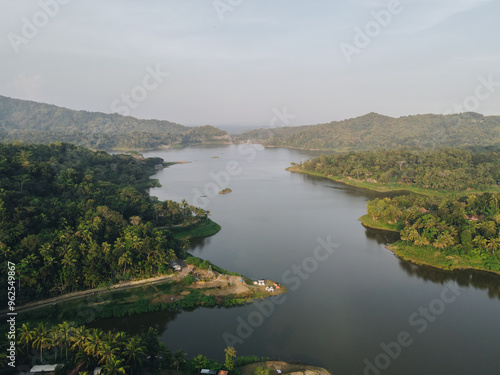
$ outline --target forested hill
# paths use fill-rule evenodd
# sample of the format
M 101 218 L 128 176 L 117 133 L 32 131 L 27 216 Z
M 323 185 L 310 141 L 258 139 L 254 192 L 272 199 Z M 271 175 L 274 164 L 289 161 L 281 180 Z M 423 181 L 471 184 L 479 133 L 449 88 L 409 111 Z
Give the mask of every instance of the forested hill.
M 153 120 L 143 120 L 128 116 L 124 116 L 117 114 L 108 114 L 97 112 L 77 111 L 46 104 L 16 99 L 0 96 L 0 141 L 7 142 L 19 140 L 28 143 L 50 143 L 56 141 L 72 143 L 82 146 L 100 149 L 124 148 L 131 149 L 139 149 L 154 148 L 162 145 L 202 143 L 216 143 L 230 139 L 225 131 L 209 126 L 205 126 L 193 128 L 167 121 Z
M 356 118 L 324 124 L 294 127 L 286 127 L 254 130 L 238 136 L 237 140 L 244 141 L 248 140 L 262 143 L 268 146 L 288 147 L 306 149 L 332 150 L 341 152 L 382 148 L 388 149 L 406 146 L 432 147 L 437 146 L 460 147 L 477 145 L 486 146 L 500 143 L 500 116 L 485 116 L 470 112 L 461 114 L 445 115 L 436 115 L 430 114 L 409 116 L 394 118 L 373 113 Z
M 55 143 L 50 145 L 22 145 L 0 144 L 0 261 L 4 266 L 9 261 L 15 263 L 23 298 L 32 300 L 135 278 L 146 278 L 164 274 L 168 269 L 168 261 L 180 255 L 182 244 L 173 237 L 168 230 L 157 229 L 188 225 L 207 219 L 208 211 L 188 205 L 185 201 L 180 204 L 172 201 L 160 202 L 151 197 L 142 187 L 162 159 L 125 155 L 112 155 L 62 143 Z M 7 272 L 1 272 L 0 282 L 7 286 Z M 1 294 L 0 301 L 5 307 L 7 294 Z M 18 298 L 17 303 L 27 302 Z

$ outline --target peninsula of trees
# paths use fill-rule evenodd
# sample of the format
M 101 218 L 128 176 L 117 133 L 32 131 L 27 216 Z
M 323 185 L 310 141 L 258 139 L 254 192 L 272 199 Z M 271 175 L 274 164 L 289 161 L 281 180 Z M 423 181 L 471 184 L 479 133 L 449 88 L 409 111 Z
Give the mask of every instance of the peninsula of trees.
M 419 192 L 431 193 L 440 191 L 447 192 L 469 191 L 473 189 L 487 191 L 498 189 L 500 181 L 500 152 L 487 150 L 477 151 L 462 149 L 441 148 L 437 149 L 401 148 L 392 150 L 378 150 L 354 152 L 319 156 L 292 167 L 293 171 L 317 174 L 346 182 L 376 189 L 384 187 L 388 190 L 399 190 L 420 188 Z
M 426 150 L 420 149 L 398 149 L 387 151 L 369 151 L 320 156 L 289 168 L 290 171 L 322 176 L 354 185 L 380 191 L 407 190 L 423 194 L 406 194 L 390 198 L 377 198 L 367 203 L 368 214 L 360 219 L 366 226 L 399 231 L 402 240 L 388 247 L 404 259 L 445 269 L 462 269 L 469 268 L 500 273 L 500 187 L 500 161 L 498 153 L 494 151 L 473 152 L 469 150 L 447 149 Z
M 231 141 L 229 135 L 224 131 L 208 125 L 199 127 L 188 127 L 167 121 L 153 120 L 141 120 L 134 117 L 85 111 L 77 111 L 46 104 L 16 99 L 0 96 L 0 142 L 22 141 L 26 143 L 51 143 L 57 141 L 66 142 L 95 149 L 151 149 L 166 145 L 183 145 L 203 143 L 223 143 Z

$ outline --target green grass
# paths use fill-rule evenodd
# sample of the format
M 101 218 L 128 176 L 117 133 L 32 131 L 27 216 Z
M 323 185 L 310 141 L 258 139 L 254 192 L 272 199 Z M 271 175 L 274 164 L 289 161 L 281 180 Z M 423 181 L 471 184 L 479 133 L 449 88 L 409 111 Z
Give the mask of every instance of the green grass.
M 207 219 L 202 222 L 197 223 L 190 226 L 186 228 L 178 229 L 172 233 L 176 239 L 191 238 L 200 238 L 210 236 L 215 234 L 221 230 L 221 226 L 210 219 Z
M 382 230 L 397 232 L 399 233 L 399 229 L 398 231 L 396 224 L 389 224 L 381 223 L 372 219 L 373 218 L 369 215 L 367 214 L 362 216 L 357 220 L 360 220 L 365 227 L 367 227 Z
M 468 269 L 491 272 L 500 275 L 500 259 L 496 256 L 485 256 L 484 258 L 470 257 L 466 255 L 448 254 L 444 251 L 439 250 L 430 246 L 416 246 L 400 241 L 394 244 L 385 247 L 394 252 L 397 256 L 406 261 L 420 265 L 426 265 L 445 270 L 463 270 Z

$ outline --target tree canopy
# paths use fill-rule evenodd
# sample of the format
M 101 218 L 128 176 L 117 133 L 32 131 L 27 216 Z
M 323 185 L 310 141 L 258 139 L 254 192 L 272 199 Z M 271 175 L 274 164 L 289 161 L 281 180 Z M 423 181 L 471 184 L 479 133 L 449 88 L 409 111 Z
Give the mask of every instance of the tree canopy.
M 324 155 L 304 162 L 299 165 L 302 170 L 340 178 L 346 177 L 361 181 L 386 184 L 399 184 L 403 188 L 407 186 L 416 186 L 426 189 L 458 191 L 469 189 L 496 189 L 500 181 L 500 162 L 499 153 L 494 151 L 475 152 L 470 150 L 445 148 L 435 149 L 402 148 L 393 150 L 381 150 L 363 151 L 329 155 Z
M 177 226 L 183 227 L 207 218 L 209 212 L 183 202 L 179 203 L 171 201 L 161 202 L 150 196 L 142 186 L 155 171 L 155 166 L 164 161 L 160 158 L 144 158 L 140 156 L 122 155 L 112 155 L 62 143 L 45 145 L 0 144 L 0 256 L 3 263 L 9 261 L 15 263 L 19 281 L 20 294 L 25 299 L 31 300 L 98 286 L 105 283 L 134 278 L 145 278 L 164 273 L 168 270 L 168 261 L 176 258 L 182 250 L 182 243 L 175 239 L 168 229 Z M 6 284 L 7 273 L 2 273 L 0 279 Z

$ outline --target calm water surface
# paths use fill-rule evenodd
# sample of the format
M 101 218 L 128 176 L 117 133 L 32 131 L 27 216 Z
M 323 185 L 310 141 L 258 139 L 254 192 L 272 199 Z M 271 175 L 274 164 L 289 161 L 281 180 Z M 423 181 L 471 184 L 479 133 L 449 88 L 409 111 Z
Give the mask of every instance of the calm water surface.
M 233 145 L 150 152 L 144 156 L 159 156 L 168 161 L 190 161 L 190 163 L 171 166 L 155 175 L 163 186 L 150 191 L 161 200 L 188 200 L 191 204 L 204 205 L 223 229 L 217 234 L 194 243 L 191 252 L 229 270 L 240 272 L 252 278 L 268 278 L 285 283 L 290 287 L 283 304 L 273 304 L 274 312 L 260 322 L 256 304 L 235 308 L 204 308 L 176 313 L 159 312 L 129 318 L 98 321 L 100 327 L 116 328 L 136 333 L 152 325 L 160 330 L 162 342 L 174 349 L 182 349 L 192 356 L 199 354 L 222 360 L 228 334 L 240 339 L 235 345 L 239 355 L 257 355 L 286 360 L 297 360 L 326 367 L 335 374 L 363 374 L 368 362 L 385 368 L 381 374 L 497 374 L 500 370 L 500 319 L 499 278 L 481 273 L 462 272 L 448 273 L 411 265 L 396 258 L 384 245 L 395 240 L 394 234 L 365 229 L 357 219 L 365 213 L 366 202 L 379 194 L 308 176 L 290 173 L 284 170 L 292 162 L 298 162 L 310 156 L 307 152 L 283 149 L 258 150 L 252 145 Z M 302 266 L 306 258 L 313 256 L 320 238 L 325 241 L 329 238 L 338 245 L 333 254 L 317 264 L 308 259 L 302 279 L 293 275 L 294 266 Z M 214 182 L 228 169 L 238 173 L 230 178 L 231 194 L 210 197 Z M 401 332 L 412 343 L 393 354 L 394 359 L 385 354 L 381 346 L 396 341 Z M 255 318 L 253 332 L 243 331 L 245 338 L 237 335 L 242 320 L 248 322 L 249 316 Z M 204 192 L 209 196 L 204 200 L 198 196 Z M 377 374 L 371 369 L 367 374 Z

